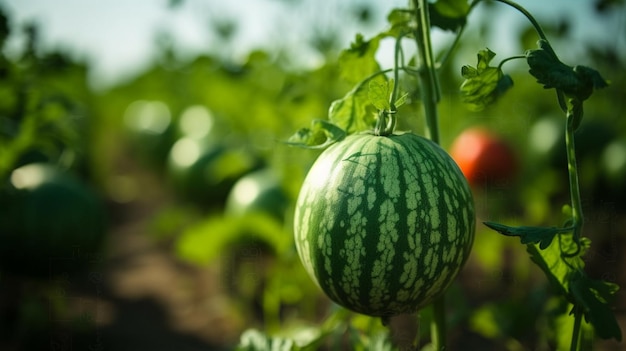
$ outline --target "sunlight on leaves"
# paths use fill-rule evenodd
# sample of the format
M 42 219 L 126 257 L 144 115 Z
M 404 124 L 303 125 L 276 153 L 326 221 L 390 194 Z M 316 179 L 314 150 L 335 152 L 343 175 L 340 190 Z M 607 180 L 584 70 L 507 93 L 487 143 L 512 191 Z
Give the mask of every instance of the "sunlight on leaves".
M 578 247 L 574 241 L 571 234 L 557 236 L 559 237 L 555 240 L 545 249 L 541 251 L 536 244 L 527 244 L 527 250 L 530 255 L 531 260 L 537 264 L 544 272 L 556 289 L 560 291 L 562 295 L 567 295 L 569 291 L 569 276 L 573 272 L 584 268 L 584 262 L 582 257 L 590 246 L 590 239 L 582 237 Z M 564 257 L 561 253 L 576 254 L 571 257 Z
M 539 250 L 536 244 L 528 244 L 527 248 L 532 260 L 540 267 L 554 287 L 575 306 L 582 308 L 585 319 L 593 325 L 599 336 L 606 339 L 612 338 L 621 341 L 621 330 L 609 305 L 619 287 L 612 283 L 590 279 L 583 270 L 584 266 L 583 256 L 589 248 L 591 241 L 587 238 L 581 238 L 578 248 L 571 234 L 565 235 L 561 234 L 545 250 Z
M 369 85 L 368 96 L 371 103 L 379 110 L 390 110 L 389 97 L 393 88 L 394 83 L 392 79 L 388 81 L 383 83 L 379 81 L 370 81 Z
M 492 51 L 488 49 L 483 49 L 477 54 L 478 60 L 476 67 L 468 66 L 462 66 L 462 75 L 465 79 L 461 86 L 461 94 L 462 100 L 471 110 L 480 111 L 493 102 L 514 84 L 509 75 L 504 75 L 502 71 L 499 67 L 493 67 L 489 65 L 490 61 L 497 55 Z
M 348 134 L 372 129 L 376 122 L 376 109 L 372 104 L 369 94 L 369 87 L 372 85 L 382 85 L 384 86 L 388 84 L 384 75 L 377 75 L 369 79 L 369 84 L 359 84 L 342 98 L 333 102 L 330 107 L 329 112 L 329 121 L 342 129 Z
M 352 43 L 350 48 L 341 52 L 339 59 L 339 65 L 341 72 L 341 78 L 351 84 L 355 84 L 369 76 L 381 70 L 380 67 L 375 58 L 376 53 L 378 49 L 380 39 L 376 37 L 368 41 L 365 40 L 361 34 L 358 34 L 354 42 Z
M 260 331 L 255 329 L 250 329 L 241 334 L 240 343 L 235 350 L 240 351 L 289 351 L 297 349 L 293 340 L 286 338 L 268 336 Z
M 280 223 L 268 215 L 255 213 L 248 215 L 244 218 L 223 216 L 213 216 L 186 229 L 176 243 L 176 252 L 178 256 L 189 262 L 201 265 L 205 265 L 220 257 L 232 243 L 259 240 L 267 244 L 275 253 L 280 254 L 286 252 L 292 243 L 292 237 L 285 233 Z
M 323 120 L 316 119 L 311 122 L 311 128 L 302 128 L 289 138 L 286 144 L 299 147 L 313 149 L 323 149 L 336 142 L 341 140 L 345 137 L 346 133 L 344 130 L 330 122 Z
M 414 18 L 414 13 L 407 9 L 393 9 L 387 17 L 387 20 L 391 26 L 387 31 L 382 34 L 383 35 L 390 36 L 396 38 L 406 33 L 410 33 L 415 25 Z
M 439 0 L 433 3 L 429 3 L 429 9 L 431 25 L 433 25 L 445 30 L 455 31 L 465 25 L 470 6 L 467 0 Z

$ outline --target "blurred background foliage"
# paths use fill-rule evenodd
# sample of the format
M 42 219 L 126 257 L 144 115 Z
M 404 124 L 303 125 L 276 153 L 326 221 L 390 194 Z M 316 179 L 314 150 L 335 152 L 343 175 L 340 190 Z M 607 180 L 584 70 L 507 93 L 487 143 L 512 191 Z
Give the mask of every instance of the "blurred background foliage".
M 249 52 L 244 59 L 233 59 L 217 48 L 188 58 L 178 54 L 172 37 L 158 34 L 157 53 L 149 66 L 104 89 L 94 89 L 89 80 L 90 64 L 63 50 L 41 50 L 38 23 L 12 23 L 9 13 L 0 7 L 0 246 L 0 350 L 38 350 L 48 347 L 172 350 L 231 349 L 238 345 L 294 340 L 321 348 L 386 349 L 390 340 L 398 347 L 406 346 L 416 332 L 427 341 L 430 310 L 424 311 L 417 320 L 400 316 L 388 332 L 376 321 L 342 311 L 328 301 L 303 271 L 293 245 L 291 215 L 302 179 L 319 151 L 291 148 L 282 142 L 317 118 L 325 118 L 330 104 L 352 88 L 340 79 L 338 25 L 325 30 L 313 29 L 307 45 L 321 58 L 315 67 L 295 65 L 288 48 L 278 52 L 260 49 Z M 443 100 L 440 106 L 442 145 L 447 149 L 464 129 L 481 125 L 513 148 L 518 166 L 513 176 L 473 187 L 479 220 L 550 226 L 562 221 L 561 206 L 568 202 L 563 116 L 559 112 L 553 91 L 542 90 L 527 73 L 523 63 L 504 66 L 516 85 L 494 105 L 481 112 L 469 112 L 458 97 L 461 64 L 474 64 L 475 53 L 486 45 L 485 35 L 499 28 L 471 23 L 453 60 L 441 68 Z M 516 239 L 496 235 L 479 224 L 472 257 L 449 293 L 450 349 L 547 350 L 568 346 L 572 320 L 567 306 L 552 298 L 549 287 Z M 623 96 L 626 85 L 626 57 L 623 48 L 586 42 L 584 56 L 570 57 L 564 49 L 562 59 L 595 67 L 611 82 L 611 87 L 598 92 L 586 103 L 585 120 L 576 136 L 586 217 L 585 235 L 594 241 L 586 264 L 591 276 L 625 285 L 626 212 L 626 124 Z M 423 123 L 415 82 L 406 81 L 403 87 L 413 101 L 399 109 L 401 129 L 422 133 Z M 559 48 L 575 40 L 567 17 L 545 24 L 549 36 Z M 226 48 L 237 46 L 232 40 L 237 24 L 236 19 L 213 21 L 213 29 Z M 365 1 L 351 12 L 354 28 L 368 27 L 374 7 Z M 597 16 L 624 9 L 623 1 L 596 1 Z M 530 26 L 516 34 L 520 51 L 536 46 Z M 18 54 L 8 55 L 4 43 L 18 32 L 26 38 Z M 623 330 L 626 325 L 626 295 L 620 291 L 614 308 Z M 595 344 L 599 350 L 617 350 L 624 345 L 611 341 Z M 84 222 L 77 215 L 82 209 L 97 219 Z M 488 5 L 482 16 L 489 17 L 498 12 Z M 175 9 L 185 1 L 173 0 L 167 5 Z

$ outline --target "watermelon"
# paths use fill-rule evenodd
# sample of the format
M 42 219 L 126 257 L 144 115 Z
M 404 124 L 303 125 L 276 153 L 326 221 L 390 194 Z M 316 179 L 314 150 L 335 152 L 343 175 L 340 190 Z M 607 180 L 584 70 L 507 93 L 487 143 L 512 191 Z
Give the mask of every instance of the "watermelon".
M 301 260 L 309 275 L 331 300 L 353 311 L 367 315 L 384 317 L 416 311 L 430 303 L 444 292 L 462 268 L 470 253 L 475 231 L 475 217 L 473 197 L 467 181 L 454 161 L 444 150 L 432 141 L 410 133 L 379 136 L 368 133 L 349 135 L 322 152 L 310 169 L 302 185 L 296 205 L 294 221 L 294 232 L 296 247 Z

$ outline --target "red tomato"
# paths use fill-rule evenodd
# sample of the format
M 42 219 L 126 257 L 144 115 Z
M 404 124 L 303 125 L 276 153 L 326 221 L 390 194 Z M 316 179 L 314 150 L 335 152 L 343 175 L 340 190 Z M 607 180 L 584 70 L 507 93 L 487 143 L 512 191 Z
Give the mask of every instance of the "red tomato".
M 518 165 L 516 156 L 511 147 L 494 133 L 478 126 L 464 130 L 454 141 L 451 146 L 450 151 L 451 156 L 457 163 L 470 184 L 476 186 L 484 186 L 490 184 L 507 182 L 513 178 L 517 172 Z

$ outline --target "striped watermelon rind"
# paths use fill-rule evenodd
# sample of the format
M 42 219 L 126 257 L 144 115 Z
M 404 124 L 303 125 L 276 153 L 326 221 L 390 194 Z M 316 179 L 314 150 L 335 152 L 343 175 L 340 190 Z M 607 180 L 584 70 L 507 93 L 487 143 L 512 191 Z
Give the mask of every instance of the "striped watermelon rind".
M 471 250 L 475 229 L 474 203 L 468 183 L 452 158 L 434 142 L 413 134 L 407 133 L 402 135 L 378 136 L 370 134 L 354 134 L 331 146 L 320 155 L 305 178 L 297 201 L 294 220 L 295 243 L 302 262 L 308 273 L 331 300 L 353 311 L 372 316 L 388 316 L 416 311 L 430 303 L 447 289 L 463 266 Z

